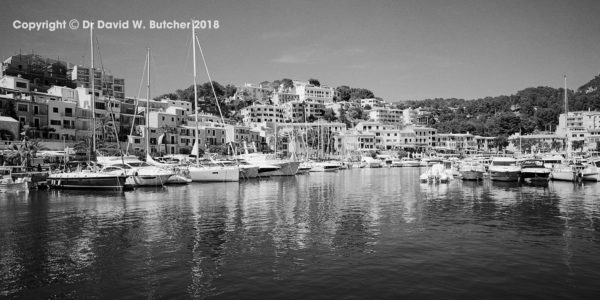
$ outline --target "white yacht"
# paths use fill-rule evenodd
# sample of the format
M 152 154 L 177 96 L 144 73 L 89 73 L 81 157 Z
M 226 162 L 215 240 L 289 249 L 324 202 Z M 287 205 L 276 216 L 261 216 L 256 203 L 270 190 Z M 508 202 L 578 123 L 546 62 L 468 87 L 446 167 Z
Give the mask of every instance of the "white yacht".
M 491 162 L 491 164 L 489 167 L 489 171 L 491 180 L 498 181 L 519 181 L 521 173 L 521 167 L 517 165 L 517 160 L 513 158 L 507 157 L 494 157 Z
M 583 180 L 586 181 L 600 181 L 600 158 L 596 157 L 597 158 L 589 159 L 587 164 L 583 171 Z
M 483 180 L 484 175 L 486 171 L 484 165 L 477 161 L 473 160 L 466 160 L 461 163 L 458 170 L 462 180 Z
M 98 163 L 106 167 L 111 166 L 121 168 L 127 176 L 126 184 L 137 186 L 161 186 L 167 183 L 172 176 L 175 175 L 175 172 L 155 166 L 149 164 L 140 160 L 134 156 L 112 157 L 98 157 L 97 159 Z
M 300 164 L 300 162 L 291 160 L 283 159 L 277 159 L 274 155 L 270 155 L 261 153 L 248 153 L 246 154 L 241 154 L 239 157 L 249 162 L 250 163 L 259 167 L 259 176 L 291 176 L 296 175 Z
M 322 161 L 320 162 L 313 162 L 311 167 L 310 172 L 335 172 L 341 169 L 341 164 L 337 162 L 327 161 Z

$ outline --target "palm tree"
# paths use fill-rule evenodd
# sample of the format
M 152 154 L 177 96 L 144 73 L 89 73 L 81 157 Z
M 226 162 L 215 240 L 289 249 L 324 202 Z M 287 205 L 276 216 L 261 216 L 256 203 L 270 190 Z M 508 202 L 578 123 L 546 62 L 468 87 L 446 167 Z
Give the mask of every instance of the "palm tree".
M 13 144 L 13 153 L 9 156 L 9 160 L 12 160 L 13 164 L 18 165 L 25 167 L 31 167 L 31 163 L 32 159 L 36 157 L 37 152 L 41 150 L 45 149 L 38 140 L 35 139 L 30 141 L 25 136 L 23 140 L 20 144 Z

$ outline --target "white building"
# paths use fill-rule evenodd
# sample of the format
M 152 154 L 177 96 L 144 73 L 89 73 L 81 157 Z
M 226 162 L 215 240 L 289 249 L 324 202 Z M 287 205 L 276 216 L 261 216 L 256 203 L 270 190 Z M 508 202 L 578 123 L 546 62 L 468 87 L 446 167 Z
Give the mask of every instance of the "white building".
M 307 83 L 309 82 L 294 81 L 294 86 L 295 92 L 299 97 L 299 101 L 305 101 L 309 99 L 317 102 L 326 104 L 328 103 L 332 103 L 335 92 L 334 88 L 329 87 L 325 86 L 317 86 Z
M 49 88 L 47 94 L 54 95 L 60 97 L 63 101 L 78 102 L 78 92 L 74 89 L 69 88 L 67 87 L 57 86 L 53 86 Z
M 381 123 L 390 124 L 395 124 L 400 125 L 404 124 L 403 110 L 398 109 L 384 108 L 374 108 L 369 113 L 369 117 L 372 121 Z
M 191 114 L 193 113 L 192 104 L 191 102 L 182 100 L 163 99 L 159 102 L 166 103 L 168 108 L 169 107 L 175 107 L 183 109 L 186 113 L 187 114 Z
M 288 102 L 282 105 L 283 113 L 284 118 L 293 122 L 306 122 L 309 117 L 312 116 L 316 118 L 322 117 L 325 109 L 325 105 L 324 104 L 312 101 L 303 102 L 299 101 L 294 101 L 292 102 Z
M 4 88 L 13 90 L 17 90 L 23 92 L 28 92 L 30 88 L 30 81 L 26 79 L 19 77 L 5 75 L 0 78 L 0 88 Z
M 277 92 L 272 94 L 272 103 L 275 105 L 281 105 L 290 102 L 299 100 L 299 96 L 298 94 L 288 93 Z
M 243 118 L 243 122 L 246 124 L 255 123 L 262 123 L 267 122 L 282 123 L 284 119 L 283 114 L 283 110 L 281 107 L 270 105 L 255 104 L 244 108 L 240 110 L 240 112 Z
M 367 98 L 365 99 L 361 99 L 360 102 L 361 107 L 365 108 L 367 105 L 371 107 L 372 108 L 378 106 L 382 106 L 384 102 L 383 100 L 376 98 Z

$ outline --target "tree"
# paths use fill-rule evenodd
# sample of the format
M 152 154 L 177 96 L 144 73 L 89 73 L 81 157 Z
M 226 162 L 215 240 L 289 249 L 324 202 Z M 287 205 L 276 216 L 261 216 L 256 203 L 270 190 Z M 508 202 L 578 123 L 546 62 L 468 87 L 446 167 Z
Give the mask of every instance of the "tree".
M 308 80 L 309 84 L 319 87 L 320 85 L 320 84 L 319 80 L 312 78 L 311 78 Z
M 349 86 L 348 86 L 343 85 L 336 88 L 336 93 L 338 96 L 337 102 L 338 101 L 349 101 L 351 97 L 351 90 Z
M 358 100 L 363 99 L 374 98 L 374 94 L 369 90 L 360 88 L 352 88 L 350 94 L 350 100 Z
M 9 156 L 9 160 L 12 160 L 13 164 L 18 165 L 25 167 L 31 167 L 31 163 L 32 159 L 36 157 L 37 152 L 44 149 L 40 142 L 36 139 L 30 140 L 25 136 L 23 140 L 20 144 L 12 144 L 13 149 L 13 153 Z
M 323 116 L 324 119 L 329 122 L 332 122 L 337 120 L 334 110 L 332 108 L 328 108 L 326 109 L 325 110 Z
M 281 80 L 281 83 L 284 90 L 288 91 L 293 88 L 294 88 L 294 85 L 292 80 L 287 78 L 285 78 Z
M 229 98 L 234 96 L 237 91 L 237 87 L 231 84 L 227 84 L 225 87 L 225 97 Z
M 153 100 L 158 101 L 165 99 L 175 100 L 179 98 L 179 96 L 176 92 L 174 93 L 169 93 L 163 94 L 159 96 L 153 98 Z

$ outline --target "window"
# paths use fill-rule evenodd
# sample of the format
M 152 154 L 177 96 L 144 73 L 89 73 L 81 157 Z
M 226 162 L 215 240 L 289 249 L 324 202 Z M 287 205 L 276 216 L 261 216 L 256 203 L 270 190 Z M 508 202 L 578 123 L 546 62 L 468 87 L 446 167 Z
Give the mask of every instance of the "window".
M 24 104 L 18 104 L 18 111 L 24 112 L 28 112 L 28 105 Z
M 39 114 L 39 106 L 35 105 L 37 106 L 34 106 L 34 114 Z
M 52 113 L 58 113 L 59 111 L 58 107 L 53 107 L 52 111 L 54 112 Z
M 26 89 L 27 87 L 27 83 L 25 82 L 16 82 L 16 87 L 18 88 L 22 88 Z M 19 67 L 21 67 L 20 65 Z

